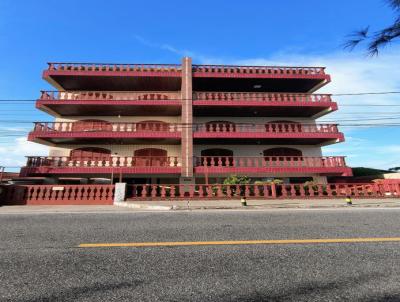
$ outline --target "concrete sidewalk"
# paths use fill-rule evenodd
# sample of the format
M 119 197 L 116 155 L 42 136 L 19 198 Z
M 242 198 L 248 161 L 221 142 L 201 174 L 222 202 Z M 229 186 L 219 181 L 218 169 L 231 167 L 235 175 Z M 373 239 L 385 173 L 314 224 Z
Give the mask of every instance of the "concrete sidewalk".
M 240 200 L 189 200 L 191 201 L 183 200 L 145 201 L 130 201 L 117 203 L 114 205 L 48 205 L 22 206 L 0 206 L 0 214 L 36 214 L 57 213 L 61 214 L 88 213 L 124 213 L 146 211 L 176 211 L 199 210 L 219 210 L 227 209 L 236 210 L 291 209 L 308 209 L 363 208 L 400 208 L 400 198 L 387 199 L 353 199 L 353 205 L 348 206 L 344 199 L 336 199 L 282 200 L 247 200 L 247 206 L 242 206 Z
M 132 209 L 110 205 L 9 205 L 5 206 L 0 206 L 0 215 L 3 214 L 42 214 L 49 213 L 53 214 L 58 213 L 62 214 L 75 213 L 105 213 L 128 212 L 132 212 Z
M 270 200 L 247 200 L 247 206 L 242 206 L 240 200 L 185 200 L 142 201 L 130 201 L 115 203 L 117 206 L 135 209 L 169 210 L 186 210 L 209 209 L 260 209 L 277 208 L 281 209 L 286 208 L 328 208 L 351 207 L 400 207 L 400 198 L 387 198 L 385 199 L 353 199 L 352 201 L 353 205 L 349 206 L 344 199 L 300 199 Z

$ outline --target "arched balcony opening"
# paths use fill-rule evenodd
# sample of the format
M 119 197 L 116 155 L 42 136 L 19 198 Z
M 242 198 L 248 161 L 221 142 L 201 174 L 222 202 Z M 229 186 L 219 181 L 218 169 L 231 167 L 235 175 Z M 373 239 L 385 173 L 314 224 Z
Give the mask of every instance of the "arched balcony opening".
M 211 121 L 206 123 L 206 131 L 209 132 L 234 132 L 236 131 L 236 127 L 234 123 L 233 122 L 225 121 Z
M 263 154 L 266 161 L 284 161 L 293 160 L 297 161 L 298 160 L 302 160 L 302 151 L 294 148 L 280 147 L 276 147 L 278 148 L 271 148 L 263 151 Z
M 302 131 L 302 127 L 301 123 L 297 122 L 290 121 L 284 120 L 276 120 L 278 121 L 274 121 L 268 122 L 265 126 L 266 132 L 276 132 L 280 133 L 285 132 L 300 132 Z
M 232 166 L 233 164 L 233 151 L 228 149 L 217 148 L 214 148 L 210 149 L 206 149 L 201 151 L 202 160 L 201 164 L 203 165 L 212 166 Z
M 147 121 L 142 121 L 137 123 L 136 126 L 137 127 L 137 131 L 168 131 L 169 129 L 169 123 L 163 122 L 164 121 L 149 120 L 145 120 Z
M 77 121 L 72 123 L 72 131 L 112 131 L 112 124 L 109 122 L 103 120 L 91 119 L 85 119 L 87 120 L 83 120 Z
M 135 150 L 134 155 L 134 164 L 137 166 L 165 166 L 169 164 L 167 155 L 167 151 L 163 149 L 153 148 L 145 148 L 141 149 Z
M 82 147 L 84 148 L 80 148 L 74 149 L 70 151 L 70 155 L 71 159 L 76 160 L 84 158 L 87 158 L 99 160 L 109 160 L 111 157 L 111 151 L 107 149 L 103 148 L 95 147 Z

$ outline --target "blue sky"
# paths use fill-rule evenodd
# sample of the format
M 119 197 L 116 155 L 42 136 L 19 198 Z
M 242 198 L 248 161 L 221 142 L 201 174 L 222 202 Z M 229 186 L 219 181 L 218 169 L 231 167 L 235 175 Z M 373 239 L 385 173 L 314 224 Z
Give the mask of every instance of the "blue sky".
M 342 50 L 341 46 L 347 34 L 368 24 L 374 29 L 389 25 L 393 17 L 393 13 L 382 0 L 343 0 L 329 1 L 311 0 L 303 1 L 291 0 L 269 1 L 126 1 L 77 0 L 61 1 L 30 1 L 0 0 L 0 99 L 33 99 L 39 97 L 39 91 L 52 88 L 40 78 L 47 61 L 146 63 L 178 63 L 183 55 L 191 55 L 195 63 L 293 65 L 324 65 L 332 76 L 332 83 L 321 91 L 331 93 L 400 90 L 400 45 L 393 44 L 377 58 L 370 58 L 359 52 L 349 53 Z M 400 165 L 400 127 L 356 127 L 347 126 L 340 129 L 347 135 L 347 142 L 324 148 L 324 155 L 347 155 L 350 166 L 366 166 L 380 168 L 387 168 Z M 47 153 L 43 147 L 26 141 L 24 137 L 32 125 L 28 123 L 11 123 L 6 120 L 31 121 L 51 120 L 51 117 L 34 109 L 34 103 L 0 104 L 0 165 L 11 166 L 23 165 L 25 155 L 42 155 Z M 392 123 L 400 121 L 400 107 L 362 107 L 363 104 L 391 104 L 400 105 L 400 95 L 374 95 L 376 96 L 336 97 L 341 111 L 328 116 L 323 120 L 351 124 L 347 120 L 360 120 L 370 118 L 399 117 L 399 120 L 385 120 Z M 380 123 L 383 121 L 365 121 L 365 123 Z

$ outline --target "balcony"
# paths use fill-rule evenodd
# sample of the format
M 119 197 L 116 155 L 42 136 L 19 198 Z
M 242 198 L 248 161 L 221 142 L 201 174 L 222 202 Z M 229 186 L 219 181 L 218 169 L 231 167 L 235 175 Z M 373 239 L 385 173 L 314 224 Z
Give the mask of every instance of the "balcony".
M 152 157 L 141 156 L 139 157 L 119 157 L 115 156 L 103 157 L 48 157 L 40 156 L 38 157 L 28 157 L 26 166 L 21 169 L 21 176 L 36 176 L 50 174 L 105 174 L 109 175 L 112 173 L 135 174 L 179 174 L 181 170 L 180 158 L 168 156 Z
M 327 94 L 272 93 L 252 92 L 253 93 L 239 92 L 193 92 L 193 110 L 194 116 L 269 116 L 273 116 L 319 117 L 330 112 L 337 110 L 337 104 L 331 100 L 331 96 Z
M 273 176 L 281 176 L 293 174 L 303 175 L 308 174 L 352 176 L 351 168 L 346 166 L 344 157 L 315 157 L 293 156 L 276 156 L 254 157 L 248 156 L 244 157 L 228 156 L 203 156 L 201 157 L 196 157 L 194 161 L 194 170 L 196 174 L 219 175 L 241 174 L 252 175 Z
M 48 69 L 43 72 L 43 78 L 51 84 L 61 90 L 107 90 L 118 91 L 141 90 L 176 91 L 180 90 L 181 82 L 181 66 L 174 64 L 114 64 L 92 63 L 48 63 Z
M 324 67 L 296 67 L 274 66 L 239 66 L 217 65 L 193 65 L 193 90 L 198 91 L 216 91 L 261 92 L 271 91 L 290 92 L 311 92 L 316 90 L 330 81 L 330 76 L 326 74 Z
M 174 124 L 159 122 L 152 122 L 148 121 L 136 123 L 126 122 L 122 122 L 114 123 L 102 121 L 79 121 L 75 122 L 39 122 L 35 123 L 34 130 L 28 134 L 28 140 L 45 144 L 83 144 L 87 143 L 96 144 L 138 144 L 142 143 L 153 144 L 179 144 L 181 136 L 181 126 L 178 124 Z
M 41 110 L 56 116 L 103 116 L 107 115 L 122 116 L 177 116 L 181 114 L 181 102 L 179 93 L 167 92 L 124 92 L 102 91 L 42 91 L 39 101 L 37 99 L 36 107 Z
M 211 122 L 206 124 L 198 124 L 194 126 L 193 138 L 195 143 L 200 144 L 278 144 L 301 145 L 319 145 L 339 142 L 344 141 L 344 136 L 338 129 L 336 124 L 311 124 L 289 123 L 244 124 L 237 124 L 226 122 Z

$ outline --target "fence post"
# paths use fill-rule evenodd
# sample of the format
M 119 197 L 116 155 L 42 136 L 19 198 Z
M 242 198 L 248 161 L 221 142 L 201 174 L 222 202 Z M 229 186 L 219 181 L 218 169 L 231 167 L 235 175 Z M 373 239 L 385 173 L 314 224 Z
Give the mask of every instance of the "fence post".
M 276 190 L 276 185 L 277 184 L 273 183 L 271 185 L 271 194 L 272 198 L 276 198 L 277 197 Z

